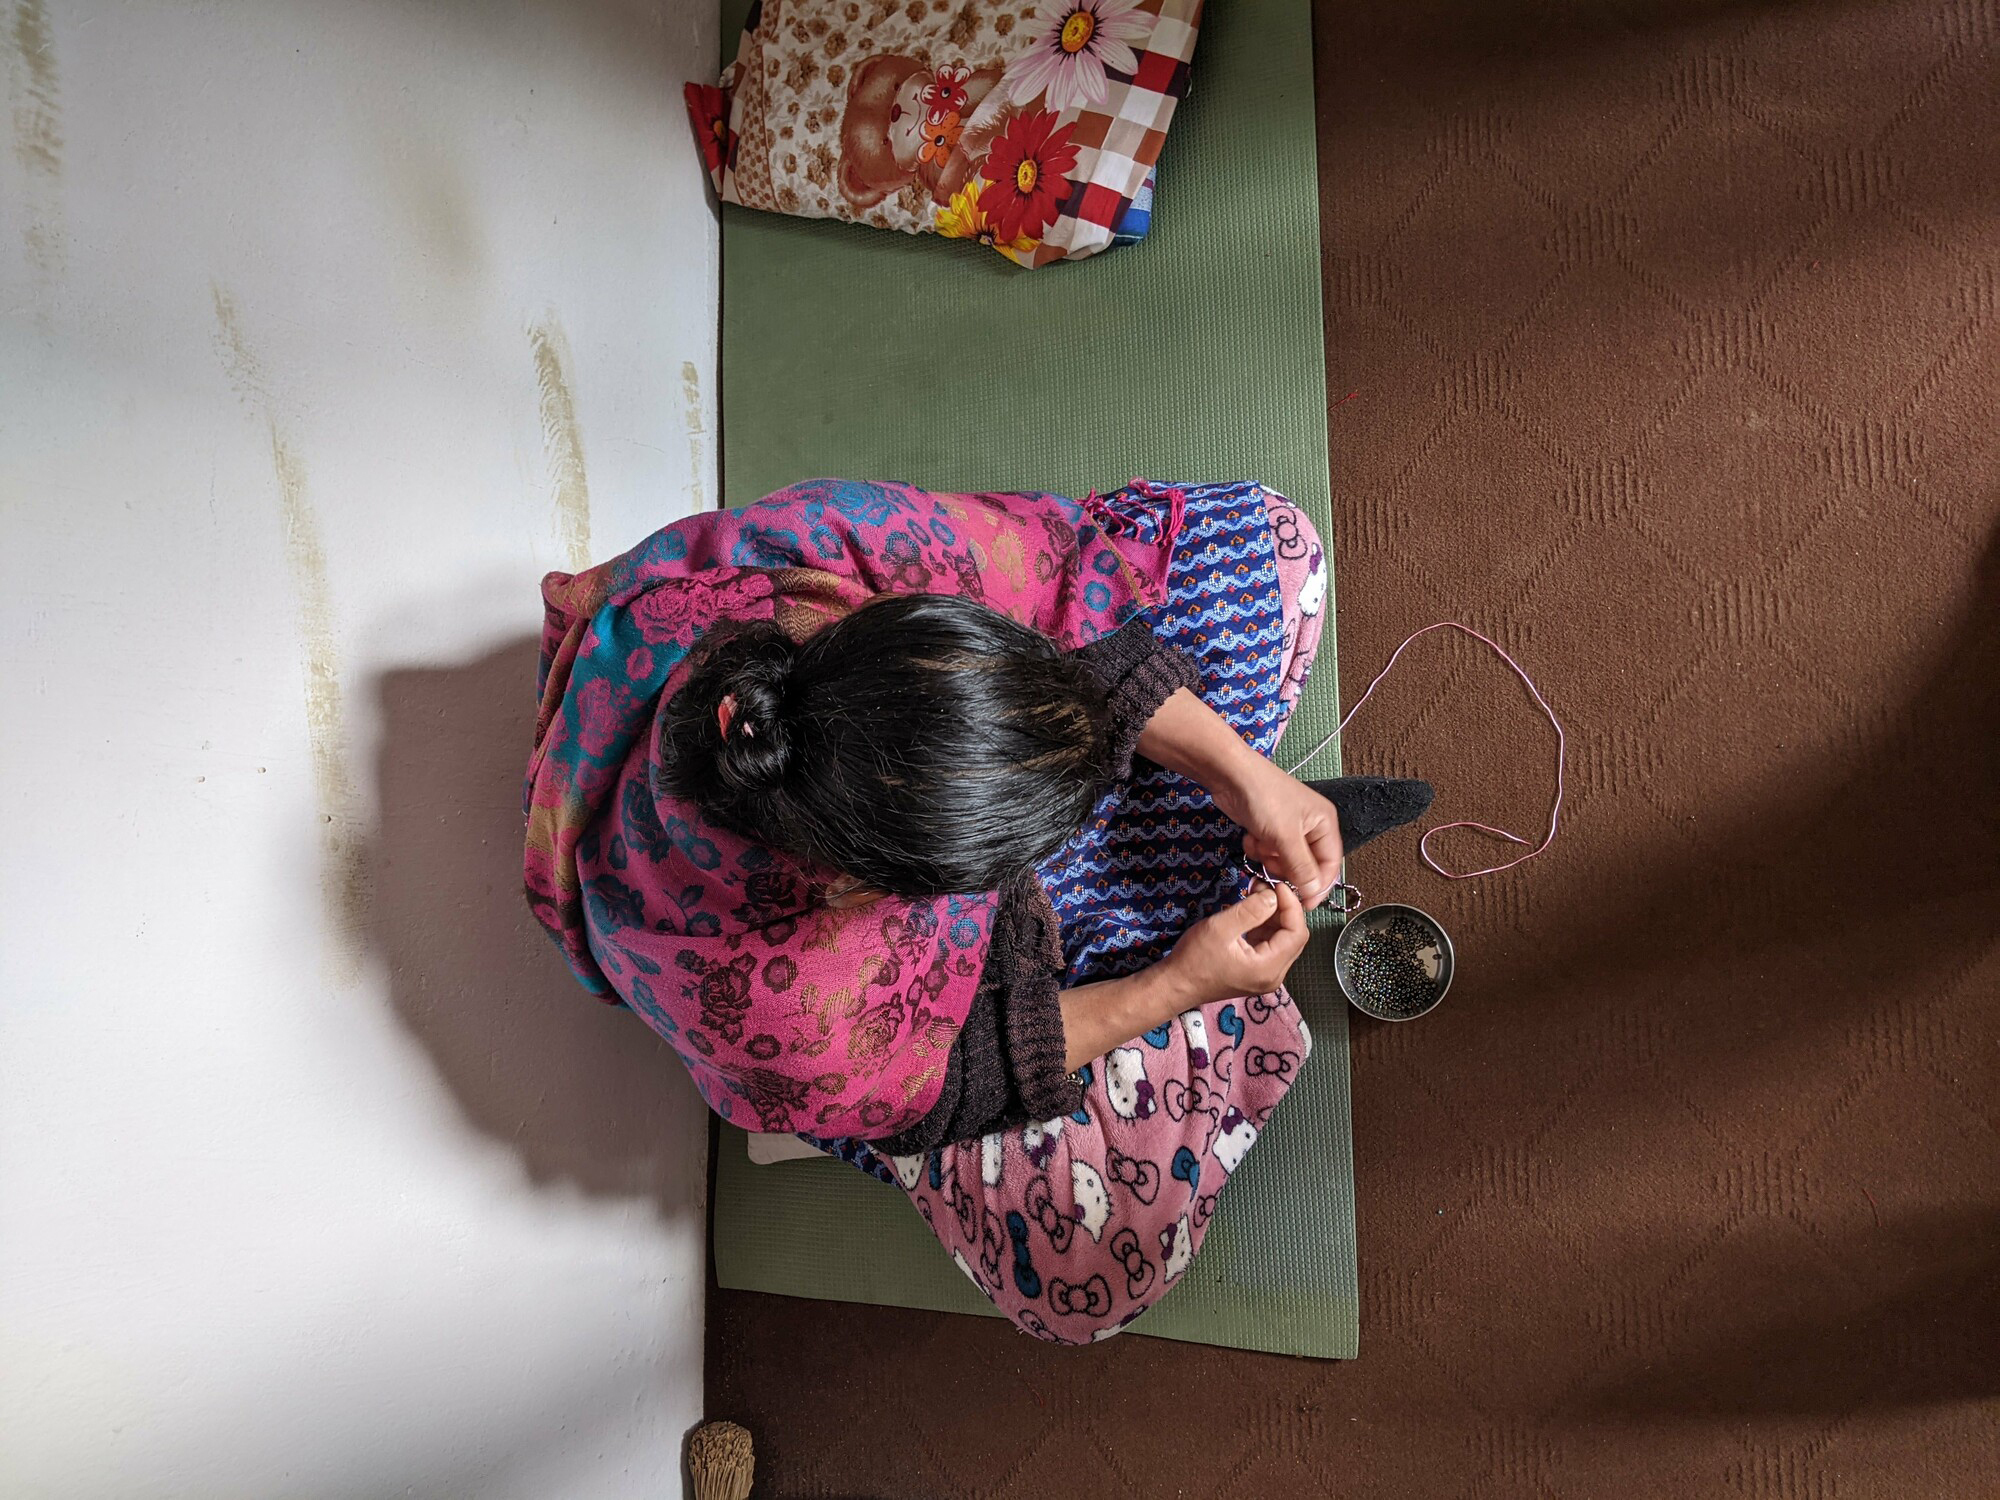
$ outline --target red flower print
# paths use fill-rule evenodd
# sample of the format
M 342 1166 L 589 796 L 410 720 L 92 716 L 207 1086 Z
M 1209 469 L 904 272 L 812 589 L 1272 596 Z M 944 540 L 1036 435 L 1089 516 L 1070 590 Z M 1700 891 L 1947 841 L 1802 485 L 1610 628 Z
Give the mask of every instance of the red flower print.
M 920 161 L 942 166 L 958 142 L 961 131 L 960 116 L 955 112 L 948 112 L 941 115 L 933 114 L 925 123 L 921 136 Z
M 1056 128 L 1057 115 L 1044 111 L 1016 117 L 992 147 L 981 173 L 987 180 L 978 204 L 991 220 L 1001 242 L 1011 241 L 1021 235 L 1039 236 L 1054 219 L 1069 189 L 1068 175 L 1077 165 L 1078 149 L 1069 141 L 1071 126 Z
M 689 83 L 684 90 L 686 106 L 697 137 L 698 146 L 705 166 L 714 175 L 723 171 L 733 153 L 735 139 L 728 127 L 729 101 L 720 88 Z
M 925 87 L 921 99 L 931 118 L 935 119 L 947 113 L 961 114 L 969 98 L 964 86 L 970 72 L 969 68 L 945 66 L 937 69 L 934 80 Z

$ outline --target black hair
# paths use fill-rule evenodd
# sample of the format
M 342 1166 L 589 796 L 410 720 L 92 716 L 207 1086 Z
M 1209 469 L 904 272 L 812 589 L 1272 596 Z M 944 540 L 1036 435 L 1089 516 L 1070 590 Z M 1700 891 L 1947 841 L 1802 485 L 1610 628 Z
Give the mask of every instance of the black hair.
M 996 889 L 1049 855 L 1079 829 L 1109 784 L 1110 716 L 1103 689 L 1086 669 L 1040 633 L 983 604 L 957 596 L 912 594 L 875 600 L 797 643 L 770 621 L 724 625 L 702 643 L 688 679 L 664 709 L 657 781 L 664 792 L 692 799 L 707 818 L 726 829 L 847 875 L 886 893 L 910 897 Z M 736 701 L 726 736 L 717 721 L 725 695 Z

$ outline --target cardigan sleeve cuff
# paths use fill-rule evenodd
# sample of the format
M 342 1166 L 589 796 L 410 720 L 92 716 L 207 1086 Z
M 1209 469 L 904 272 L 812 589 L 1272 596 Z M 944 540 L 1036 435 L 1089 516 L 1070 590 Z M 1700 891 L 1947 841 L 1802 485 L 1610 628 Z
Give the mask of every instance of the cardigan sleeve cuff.
M 1133 619 L 1117 631 L 1072 653 L 1101 684 L 1111 709 L 1112 735 L 1109 770 L 1114 781 L 1128 778 L 1139 739 L 1153 716 L 1172 694 L 1183 687 L 1199 694 L 1201 687 L 1200 669 L 1189 656 L 1160 642 L 1144 619 Z
M 1083 1089 L 1066 1067 L 1067 1044 L 1060 1003 L 1065 971 L 1058 919 L 1045 889 L 1031 874 L 1004 893 L 996 937 L 1007 940 L 999 956 L 1004 968 L 1003 1036 L 1008 1071 L 1025 1120 L 1040 1121 L 1068 1114 L 1082 1107 Z
M 1002 1128 L 1067 1115 L 1082 1107 L 1083 1087 L 1065 1067 L 1067 1047 L 1060 1004 L 1064 973 L 1058 922 L 1046 892 L 1030 874 L 1002 890 L 980 989 L 947 1061 L 946 1076 L 937 1101 L 924 1117 L 901 1133 L 872 1142 L 876 1149 L 893 1155 L 913 1155 L 950 1143 L 970 1141 Z

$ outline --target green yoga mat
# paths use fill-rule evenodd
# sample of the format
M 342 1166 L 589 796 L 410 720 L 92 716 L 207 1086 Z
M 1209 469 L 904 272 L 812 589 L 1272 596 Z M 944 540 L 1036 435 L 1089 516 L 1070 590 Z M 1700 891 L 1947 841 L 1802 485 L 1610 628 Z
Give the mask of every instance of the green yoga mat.
M 1261 480 L 1295 499 L 1331 539 L 1309 10 L 1306 0 L 1210 5 L 1193 66 L 1193 84 L 1160 160 L 1153 231 L 1141 245 L 1028 273 L 979 246 L 725 208 L 723 226 L 723 465 L 726 502 L 741 505 L 800 478 L 826 475 L 894 479 L 944 491 L 1035 489 L 1078 495 L 1139 475 L 1167 481 Z M 1358 1328 L 1346 1011 L 1330 972 L 1331 932 L 1319 932 L 1291 978 L 1316 1042 L 1310 1063 L 1221 1198 L 1201 1255 L 1132 1333 L 1325 1358 L 1353 1357 Z M 726 1288 L 998 1316 L 944 1255 L 902 1193 L 830 1159 L 752 1166 L 742 1132 L 724 1126 L 712 1209 L 717 1280 Z M 1279 754 L 1300 754 L 1339 722 L 1330 594 L 1322 656 Z M 733 48 L 748 0 L 725 1 L 722 26 Z M 1332 750 L 1314 764 L 1316 775 L 1338 770 Z

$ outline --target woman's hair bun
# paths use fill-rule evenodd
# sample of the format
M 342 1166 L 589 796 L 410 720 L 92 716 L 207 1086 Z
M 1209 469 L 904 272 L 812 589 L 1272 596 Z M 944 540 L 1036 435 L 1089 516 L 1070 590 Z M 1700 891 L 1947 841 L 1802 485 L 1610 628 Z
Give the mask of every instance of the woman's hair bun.
M 714 768 L 725 785 L 739 792 L 766 791 L 781 785 L 791 767 L 796 738 L 785 712 L 798 647 L 780 630 L 768 625 L 740 629 L 718 643 L 702 665 L 701 675 L 719 710 L 725 700 L 734 700 L 726 731 L 722 729 L 719 712 L 709 714 L 717 736 Z
M 995 890 L 1035 867 L 1083 826 L 1112 778 L 1112 718 L 1104 687 L 1089 664 L 1063 652 L 1045 635 L 976 600 L 950 595 L 909 594 L 877 598 L 795 644 L 771 621 L 725 623 L 703 637 L 685 683 L 663 708 L 654 791 L 692 800 L 709 822 L 779 852 L 903 898 Z

